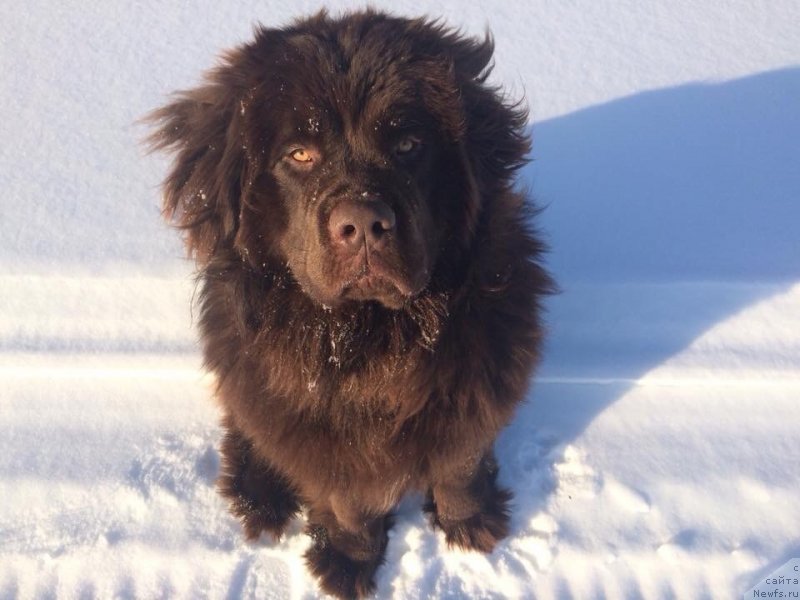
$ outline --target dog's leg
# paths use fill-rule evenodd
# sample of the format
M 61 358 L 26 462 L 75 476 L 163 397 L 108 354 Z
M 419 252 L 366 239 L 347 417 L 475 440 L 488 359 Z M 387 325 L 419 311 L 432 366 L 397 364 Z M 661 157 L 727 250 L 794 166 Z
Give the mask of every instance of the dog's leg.
M 307 564 L 312 573 L 319 578 L 321 588 L 326 592 L 340 598 L 364 598 L 374 590 L 373 575 L 382 563 L 388 538 L 387 533 L 393 523 L 390 515 L 371 516 L 349 504 L 339 496 L 332 496 L 328 502 L 309 508 L 307 532 L 312 539 L 312 544 L 305 555 Z
M 275 539 L 279 539 L 291 519 L 299 514 L 301 506 L 298 498 L 286 479 L 265 461 L 256 455 L 250 442 L 227 419 L 223 424 L 227 431 L 221 445 L 222 465 L 217 484 L 220 494 L 229 500 L 231 512 L 241 520 L 245 535 L 250 540 L 256 540 L 264 530 Z
M 454 472 L 441 474 L 429 493 L 424 510 L 430 513 L 432 524 L 444 532 L 448 545 L 490 553 L 497 543 L 509 533 L 509 511 L 508 504 L 512 497 L 511 492 L 498 486 L 496 482 L 498 468 L 492 452 L 488 452 L 475 464 L 463 466 Z

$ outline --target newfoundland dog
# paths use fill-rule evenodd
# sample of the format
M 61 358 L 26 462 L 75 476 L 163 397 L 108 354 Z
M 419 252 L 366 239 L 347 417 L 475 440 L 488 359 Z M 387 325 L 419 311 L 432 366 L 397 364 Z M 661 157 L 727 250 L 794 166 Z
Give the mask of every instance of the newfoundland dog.
M 425 509 L 450 546 L 489 553 L 508 532 L 510 492 L 498 486 L 493 441 L 524 395 L 541 346 L 540 301 L 553 285 L 539 262 L 543 247 L 529 228 L 534 209 L 512 185 L 529 147 L 525 110 L 487 83 L 493 50 L 492 38 L 472 39 L 427 19 L 408 20 L 368 11 L 333 19 L 324 12 L 281 29 L 258 28 L 252 41 L 229 52 L 199 87 L 179 93 L 152 116 L 151 148 L 172 152 L 174 159 L 164 185 L 164 213 L 184 232 L 188 253 L 197 260 L 201 290 L 199 323 L 207 368 L 216 375 L 216 394 L 224 413 L 220 489 L 250 540 L 265 532 L 278 540 L 291 520 L 304 510 L 311 544 L 304 558 L 324 591 L 342 597 L 364 597 L 374 589 L 374 575 L 383 559 L 393 507 L 406 492 L 418 489 L 428 496 Z

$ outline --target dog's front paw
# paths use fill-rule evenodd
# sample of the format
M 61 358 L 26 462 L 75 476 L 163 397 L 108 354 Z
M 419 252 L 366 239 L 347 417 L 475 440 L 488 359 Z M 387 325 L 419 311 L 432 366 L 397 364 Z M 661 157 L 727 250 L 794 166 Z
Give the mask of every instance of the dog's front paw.
M 430 497 L 424 509 L 430 513 L 432 525 L 444 531 L 447 546 L 490 553 L 494 549 L 498 542 L 507 536 L 509 532 L 509 505 L 512 495 L 508 490 L 497 488 L 481 511 L 462 519 L 452 519 L 438 513 L 435 502 Z
M 222 459 L 221 471 L 217 481 L 217 487 L 222 496 L 229 500 L 231 513 L 241 521 L 244 532 L 248 540 L 257 540 L 263 530 L 276 540 L 280 538 L 290 521 L 299 514 L 301 508 L 299 498 L 290 485 L 289 481 L 263 459 L 255 454 L 253 446 L 229 420 L 222 423 L 228 429 L 220 448 Z
M 257 540 L 262 532 L 266 532 L 276 541 L 280 539 L 292 518 L 299 512 L 299 504 L 290 500 L 285 502 L 279 501 L 269 504 L 257 504 L 249 497 L 242 494 L 235 495 L 223 493 L 229 500 L 231 513 L 240 520 L 245 537 L 251 541 Z
M 331 595 L 344 599 L 358 599 L 367 597 L 374 591 L 375 587 L 373 576 L 383 561 L 383 551 L 366 560 L 356 560 L 335 547 L 331 542 L 327 531 L 324 527 L 317 525 L 310 525 L 307 532 L 312 539 L 312 546 L 304 553 L 309 570 L 318 578 L 321 589 Z

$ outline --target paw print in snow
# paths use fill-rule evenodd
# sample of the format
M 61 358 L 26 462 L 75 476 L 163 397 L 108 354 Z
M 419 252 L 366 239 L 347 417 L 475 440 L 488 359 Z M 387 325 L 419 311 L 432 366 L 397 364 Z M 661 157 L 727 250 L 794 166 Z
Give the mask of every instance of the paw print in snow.
M 159 437 L 134 460 L 129 472 L 130 483 L 141 490 L 147 498 L 157 491 L 164 491 L 182 500 L 191 498 L 200 486 L 212 486 L 216 476 L 219 462 L 218 454 L 211 443 L 207 441 L 207 437 L 194 434 L 184 435 L 167 435 Z

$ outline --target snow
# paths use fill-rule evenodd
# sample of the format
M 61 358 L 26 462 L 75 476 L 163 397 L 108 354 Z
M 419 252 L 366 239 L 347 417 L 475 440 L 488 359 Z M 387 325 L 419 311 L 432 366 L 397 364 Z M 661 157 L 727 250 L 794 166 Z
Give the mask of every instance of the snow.
M 430 13 L 477 35 L 489 25 L 498 41 L 495 80 L 530 102 L 535 159 L 522 176 L 546 208 L 539 223 L 552 247 L 549 263 L 564 292 L 548 301 L 549 346 L 528 401 L 498 441 L 501 480 L 516 492 L 511 535 L 490 557 L 450 550 L 427 525 L 413 495 L 400 505 L 376 595 L 400 598 L 738 598 L 800 553 L 800 451 L 800 168 L 800 29 L 800 5 L 789 0 L 769 2 L 475 2 L 372 2 L 404 14 Z M 160 220 L 158 184 L 165 171 L 164 158 L 142 156 L 138 118 L 164 101 L 167 92 L 195 84 L 220 50 L 248 38 L 254 20 L 276 25 L 321 7 L 319 2 L 225 4 L 204 0 L 193 4 L 41 2 L 0 5 L 0 411 L 0 598 L 311 598 L 318 594 L 300 559 L 307 543 L 297 522 L 284 542 L 247 544 L 214 489 L 219 432 L 209 377 L 202 372 L 189 305 L 196 285 L 177 236 Z M 349 4 L 326 2 L 335 13 Z

